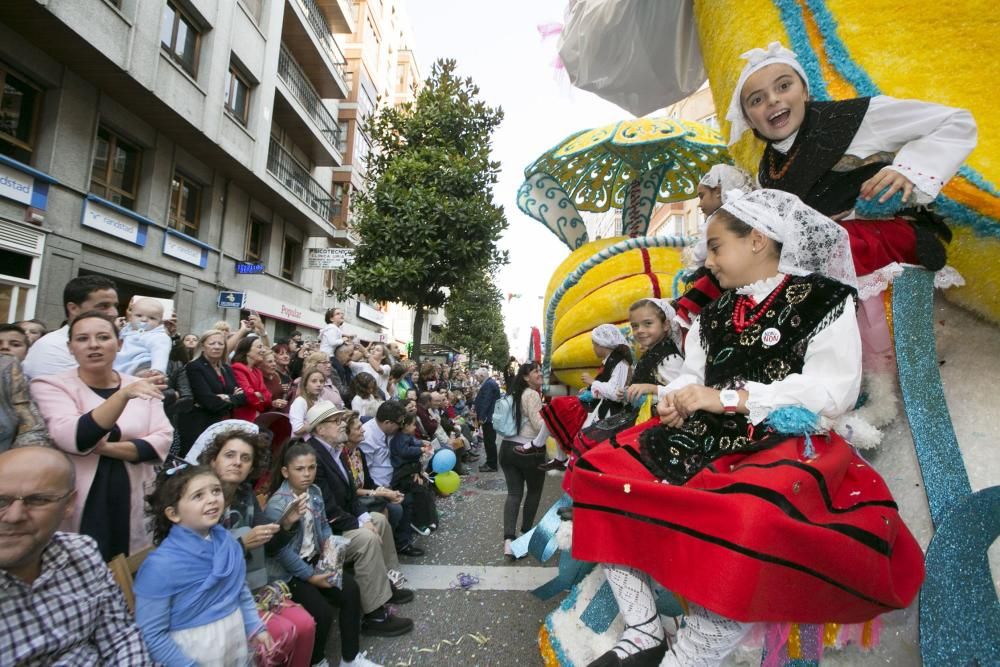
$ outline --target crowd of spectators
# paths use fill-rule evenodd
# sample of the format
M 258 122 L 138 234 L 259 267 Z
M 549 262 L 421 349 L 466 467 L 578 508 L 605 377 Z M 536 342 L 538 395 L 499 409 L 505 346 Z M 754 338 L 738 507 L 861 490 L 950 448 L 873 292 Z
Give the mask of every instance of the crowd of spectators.
M 395 344 L 361 344 L 342 334 L 343 312 L 333 308 L 317 341 L 307 342 L 299 332 L 271 344 L 258 317 L 251 315 L 234 331 L 224 321 L 199 334 L 182 332 L 156 299 L 134 299 L 121 319 L 116 284 L 101 276 L 80 276 L 64 286 L 65 323 L 51 332 L 38 320 L 0 326 L 0 588 L 0 655 L 16 664 L 217 665 L 326 665 L 328 637 L 339 636 L 340 665 L 376 665 L 361 650 L 361 636 L 393 636 L 411 632 L 415 624 L 398 610 L 415 599 L 400 570 L 399 557 L 419 558 L 424 552 L 416 541 L 438 529 L 433 456 L 449 449 L 462 475 L 484 445 L 488 460 L 479 469 L 496 470 L 496 446 L 488 420 L 499 389 L 483 370 L 471 377 L 458 367 L 407 361 Z M 134 616 L 106 564 L 119 556 L 144 557 L 136 575 Z M 332 577 L 326 564 L 339 549 L 346 561 L 343 571 Z M 483 381 L 488 391 L 473 402 Z

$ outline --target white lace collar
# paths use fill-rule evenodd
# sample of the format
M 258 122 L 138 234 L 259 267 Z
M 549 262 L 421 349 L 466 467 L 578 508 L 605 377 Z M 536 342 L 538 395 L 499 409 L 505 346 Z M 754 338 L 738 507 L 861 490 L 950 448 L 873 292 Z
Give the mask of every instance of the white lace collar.
M 778 151 L 783 154 L 787 153 L 793 145 L 798 133 L 798 129 L 787 138 L 778 142 L 772 143 L 772 146 Z
M 776 275 L 766 279 L 759 280 L 750 284 L 737 289 L 738 294 L 752 296 L 757 303 L 761 303 L 785 278 L 786 274 L 778 272 Z

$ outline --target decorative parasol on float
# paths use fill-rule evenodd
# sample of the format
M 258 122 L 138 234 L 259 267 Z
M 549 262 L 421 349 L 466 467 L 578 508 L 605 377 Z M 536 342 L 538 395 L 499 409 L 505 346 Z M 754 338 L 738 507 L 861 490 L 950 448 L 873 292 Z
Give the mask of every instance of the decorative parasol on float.
M 518 192 L 517 202 L 520 209 L 545 225 L 573 250 L 587 242 L 586 231 L 578 211 L 601 212 L 614 208 L 623 210 L 624 233 L 629 236 L 644 235 L 655 203 L 679 201 L 695 197 L 699 178 L 715 164 L 730 162 L 724 141 L 717 131 L 701 123 L 659 117 L 628 120 L 574 133 L 542 155 L 526 168 L 524 182 Z

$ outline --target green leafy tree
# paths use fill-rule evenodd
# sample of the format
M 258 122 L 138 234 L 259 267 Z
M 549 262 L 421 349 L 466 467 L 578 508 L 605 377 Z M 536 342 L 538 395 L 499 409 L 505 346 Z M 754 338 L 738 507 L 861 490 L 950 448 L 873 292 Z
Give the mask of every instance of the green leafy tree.
M 445 307 L 446 324 L 441 337 L 446 344 L 467 351 L 471 362 L 487 360 L 495 365 L 494 358 L 501 358 L 501 368 L 507 359 L 509 349 L 506 337 L 502 312 L 502 297 L 490 274 L 481 274 L 452 290 Z M 503 354 L 497 354 L 498 348 Z
M 444 306 L 447 291 L 506 262 L 506 254 L 499 251 L 496 244 L 507 224 L 502 208 L 493 203 L 493 187 L 498 179 L 499 163 L 490 160 L 491 136 L 503 118 L 502 109 L 490 107 L 478 98 L 479 90 L 471 79 L 457 77 L 455 60 L 438 60 L 414 102 L 380 109 L 369 124 L 372 149 L 366 189 L 354 198 L 355 229 L 361 241 L 346 275 L 346 291 L 380 301 L 394 301 L 414 308 L 413 357 L 419 359 L 422 328 L 426 309 Z

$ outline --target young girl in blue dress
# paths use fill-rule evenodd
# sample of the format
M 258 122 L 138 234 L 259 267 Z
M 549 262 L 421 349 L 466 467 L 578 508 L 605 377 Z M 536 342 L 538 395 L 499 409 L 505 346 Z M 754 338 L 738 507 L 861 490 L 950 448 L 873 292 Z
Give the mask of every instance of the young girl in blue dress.
M 136 598 L 136 621 L 154 660 L 166 667 L 243 667 L 248 661 L 248 641 L 269 651 L 274 644 L 258 614 L 253 597 L 246 583 L 246 566 L 242 547 L 219 522 L 223 515 L 225 501 L 221 482 L 209 467 L 183 464 L 161 473 L 156 489 L 146 498 L 153 521 L 154 544 L 159 545 L 144 561 L 137 574 L 134 586 Z

